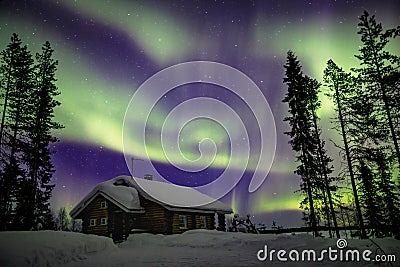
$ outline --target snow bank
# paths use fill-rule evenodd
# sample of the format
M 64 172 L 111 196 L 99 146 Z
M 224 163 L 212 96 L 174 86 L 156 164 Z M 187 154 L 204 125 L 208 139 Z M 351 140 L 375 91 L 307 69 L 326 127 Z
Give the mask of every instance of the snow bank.
M 258 243 L 267 239 L 271 241 L 280 238 L 284 238 L 283 236 L 271 235 L 257 235 L 242 233 L 231 233 L 198 229 L 199 230 L 193 230 L 187 231 L 182 234 L 173 235 L 151 234 L 146 233 L 140 234 L 130 235 L 127 241 L 120 244 L 120 247 L 126 248 L 129 247 L 135 248 L 150 245 L 168 247 L 188 247 L 192 248 L 215 247 L 213 248 L 228 246 L 240 246 L 252 243 Z
M 0 266 L 4 267 L 11 266 L 16 266 L 20 267 L 27 266 L 53 266 L 70 262 L 71 261 L 78 261 L 86 259 L 88 254 L 101 251 L 109 251 L 117 248 L 110 238 L 71 232 L 39 231 L 30 232 L 0 232 Z
M 288 251 L 295 250 L 300 251 L 312 249 L 319 252 L 330 247 L 337 250 L 336 239 L 324 238 L 314 238 L 311 234 L 302 233 L 293 235 L 289 234 L 270 235 L 262 234 L 230 233 L 206 230 L 191 230 L 179 235 L 163 235 L 141 234 L 130 235 L 126 242 L 120 244 L 120 262 L 138 263 L 142 266 L 262 266 L 317 266 L 363 266 L 376 266 L 374 262 L 342 262 L 325 260 L 321 262 L 280 262 L 276 258 L 272 261 L 259 261 L 256 253 L 268 244 L 268 251 L 275 250 L 283 250 Z M 400 266 L 400 240 L 389 239 L 373 239 L 384 251 L 379 250 L 377 246 L 369 240 L 347 239 L 349 249 L 357 249 L 361 251 L 368 249 L 375 254 L 385 253 L 390 254 L 396 254 L 397 261 L 392 266 Z M 89 265 L 95 266 L 98 261 Z
M 272 235 L 264 234 L 228 233 L 211 230 L 191 230 L 182 234 L 170 235 L 157 235 L 146 233 L 130 235 L 127 241 L 115 246 L 110 239 L 103 237 L 66 232 L 8 232 L 0 233 L 0 266 L 58 266 L 62 267 L 137 266 L 143 267 L 150 266 L 194 266 L 198 267 L 223 266 L 317 266 L 376 266 L 376 262 L 361 262 L 330 261 L 326 258 L 322 261 L 282 262 L 275 257 L 273 261 L 268 260 L 262 261 L 258 260 L 256 253 L 267 245 L 269 251 L 314 250 L 319 252 L 330 247 L 337 249 L 336 238 L 315 238 L 307 234 L 286 234 Z M 370 240 L 347 239 L 348 249 L 370 250 L 375 254 L 395 254 L 397 260 L 387 266 L 400 266 L 400 240 L 387 239 L 372 239 L 378 246 Z

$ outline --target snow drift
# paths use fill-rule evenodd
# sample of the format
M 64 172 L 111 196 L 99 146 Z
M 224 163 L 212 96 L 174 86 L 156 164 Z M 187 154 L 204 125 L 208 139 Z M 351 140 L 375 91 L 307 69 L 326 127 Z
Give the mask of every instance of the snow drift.
M 127 241 L 115 246 L 110 238 L 67 232 L 54 232 L 50 231 L 30 232 L 6 232 L 0 233 L 0 266 L 62 266 L 67 267 L 90 266 L 203 266 L 324 266 L 378 266 L 373 262 L 345 262 L 324 260 L 320 262 L 281 262 L 276 259 L 272 262 L 268 261 L 259 261 L 256 253 L 267 245 L 270 250 L 307 250 L 312 249 L 318 251 L 330 247 L 337 249 L 336 239 L 324 238 L 315 238 L 307 234 L 297 234 L 263 235 L 240 233 L 229 233 L 212 230 L 191 230 L 182 234 L 172 235 L 157 235 L 145 233 L 130 235 Z M 396 261 L 381 265 L 388 266 L 400 266 L 400 241 L 388 238 L 384 239 L 365 240 L 347 239 L 347 248 L 362 250 L 369 249 L 375 254 L 392 254 L 396 255 Z
M 27 231 L 19 232 L 0 232 L 0 266 L 14 266 L 18 267 L 31 266 L 55 266 L 72 261 L 85 260 L 88 254 L 101 251 L 116 249 L 116 247 L 111 239 L 93 235 L 86 235 L 78 233 L 68 232 L 42 231 L 29 232 Z

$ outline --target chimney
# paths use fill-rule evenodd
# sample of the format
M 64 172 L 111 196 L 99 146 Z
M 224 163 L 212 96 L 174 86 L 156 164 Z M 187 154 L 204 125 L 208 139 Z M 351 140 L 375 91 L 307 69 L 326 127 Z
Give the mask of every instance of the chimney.
M 144 179 L 149 180 L 153 180 L 153 175 L 151 174 L 145 174 L 144 177 Z

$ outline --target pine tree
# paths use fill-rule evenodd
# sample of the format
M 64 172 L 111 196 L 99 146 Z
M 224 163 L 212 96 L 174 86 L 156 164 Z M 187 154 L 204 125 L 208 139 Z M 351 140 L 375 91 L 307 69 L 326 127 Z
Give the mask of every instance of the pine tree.
M 377 177 L 377 192 L 380 197 L 379 201 L 381 202 L 382 218 L 381 218 L 385 226 L 389 226 L 383 229 L 385 236 L 393 236 L 400 240 L 400 200 L 399 193 L 398 189 L 392 179 L 392 165 L 393 161 L 385 154 L 384 150 L 376 149 L 369 154 L 371 160 L 376 166 L 376 172 L 375 176 Z
M 27 108 L 29 105 L 29 96 L 33 89 L 33 58 L 26 46 L 21 46 L 21 42 L 17 35 L 14 34 L 8 47 L 2 53 L 2 78 L 6 77 L 7 82 L 5 83 L 4 92 L 6 96 L 3 104 L 1 136 L 1 157 L 2 165 L 1 180 L 0 215 L 1 219 L 0 228 L 5 229 L 11 223 L 12 204 L 15 200 L 16 192 L 18 189 L 18 181 L 22 179 L 26 174 L 21 165 L 21 159 L 24 149 L 29 144 L 23 129 L 26 125 L 28 113 Z
M 15 181 L 11 180 L 10 175 L 5 176 L 6 171 L 8 175 L 11 171 L 11 166 L 9 166 L 9 154 L 4 144 L 7 136 L 5 131 L 8 121 L 6 116 L 9 109 L 10 93 L 15 88 L 15 82 L 16 62 L 18 61 L 18 57 L 21 50 L 21 41 L 16 34 L 12 34 L 11 40 L 6 49 L 1 52 L 0 81 L 0 98 L 2 110 L 1 114 L 0 135 L 0 209 L 0 229 L 2 230 L 6 228 L 6 223 L 9 219 L 8 216 L 10 208 L 12 195 L 10 194 L 13 190 L 9 187 L 15 185 Z M 5 169 L 7 165 L 7 171 Z
M 331 229 L 330 224 L 330 218 L 332 218 L 337 238 L 340 238 L 335 212 L 333 204 L 332 189 L 333 187 L 331 185 L 332 179 L 327 176 L 333 172 L 332 168 L 329 164 L 332 160 L 326 153 L 325 147 L 325 142 L 320 138 L 321 132 L 320 128 L 318 124 L 319 119 L 317 115 L 317 111 L 320 107 L 320 101 L 318 97 L 320 92 L 320 88 L 321 84 L 316 80 L 306 76 L 305 79 L 305 88 L 307 89 L 308 103 L 308 109 L 311 114 L 311 118 L 314 130 L 313 137 L 317 145 L 317 150 L 316 152 L 318 172 L 320 175 L 319 187 L 322 192 L 324 203 L 323 207 L 325 211 L 328 223 L 329 233 Z M 328 201 L 326 200 L 325 191 L 328 198 Z
M 290 132 L 285 133 L 291 137 L 290 143 L 293 149 L 297 154 L 297 160 L 300 164 L 295 172 L 302 177 L 302 183 L 299 188 L 306 196 L 300 204 L 300 207 L 310 212 L 304 219 L 309 221 L 310 226 L 314 229 L 325 218 L 328 225 L 330 235 L 332 238 L 332 221 L 335 229 L 336 236 L 340 237 L 334 206 L 333 192 L 337 188 L 331 184 L 337 180 L 329 176 L 332 173 L 331 158 L 328 156 L 324 147 L 325 143 L 321 136 L 321 130 L 319 126 L 319 120 L 317 112 L 320 107 L 319 93 L 321 84 L 314 79 L 303 75 L 300 64 L 293 52 L 289 51 L 287 56 L 286 75 L 284 82 L 288 84 L 288 92 L 283 101 L 289 103 L 289 112 L 291 116 L 284 119 L 292 127 Z
M 339 131 L 342 137 L 344 148 L 346 162 L 351 184 L 358 221 L 358 222 L 362 239 L 366 237 L 365 228 L 362 215 L 360 203 L 357 190 L 356 181 L 354 170 L 352 154 L 350 148 L 351 136 L 349 126 L 351 123 L 350 117 L 354 115 L 351 108 L 349 107 L 352 100 L 356 94 L 354 90 L 354 84 L 351 79 L 350 75 L 346 73 L 331 60 L 328 60 L 327 67 L 324 71 L 324 80 L 330 90 L 327 94 L 335 104 L 335 109 L 337 113 L 337 118 L 336 122 L 340 125 Z
M 51 155 L 50 144 L 59 141 L 52 135 L 52 131 L 63 127 L 54 121 L 54 108 L 61 104 L 55 98 L 59 93 L 55 83 L 55 73 L 58 63 L 52 57 L 53 50 L 48 42 L 43 45 L 42 53 L 36 55 L 37 64 L 35 66 L 32 56 L 25 46 L 21 46 L 21 41 L 16 34 L 12 35 L 11 42 L 5 50 L 1 52 L 1 65 L 0 69 L 2 102 L 1 140 L 0 147 L 1 154 L 0 177 L 0 229 L 31 230 L 47 228 L 53 228 L 54 222 L 50 209 L 49 201 L 53 187 L 51 183 L 54 167 L 51 161 Z
M 26 169 L 24 168 L 22 159 L 29 145 L 30 141 L 25 130 L 29 123 L 30 117 L 30 108 L 33 106 L 29 99 L 33 92 L 33 59 L 31 53 L 28 51 L 26 46 L 24 46 L 19 57 L 20 61 L 17 70 L 16 89 L 10 92 L 10 103 L 9 116 L 11 123 L 10 127 L 11 131 L 11 135 L 9 143 L 10 150 L 9 165 L 6 166 L 5 177 L 9 177 L 10 181 L 14 181 L 14 185 L 8 184 L 10 190 L 14 189 L 12 202 L 15 203 L 19 194 L 26 192 L 27 188 L 23 188 L 24 182 L 26 178 Z M 24 224 L 25 218 L 18 219 L 18 212 L 16 212 L 17 216 L 14 216 L 13 220 L 14 220 L 13 224 L 14 229 L 18 229 L 18 224 Z M 23 208 L 28 211 L 28 206 Z
M 356 79 L 347 74 L 347 80 L 352 80 L 351 89 L 346 91 L 343 99 L 345 130 L 345 135 L 348 139 L 347 148 L 352 144 L 352 149 L 347 149 L 345 143 L 346 154 L 350 176 L 357 176 L 361 182 L 358 190 L 362 197 L 360 202 L 364 208 L 366 218 L 374 236 L 397 235 L 395 230 L 388 231 L 382 225 L 386 217 L 391 219 L 384 225 L 392 225 L 396 218 L 396 200 L 397 190 L 392 180 L 390 173 L 397 168 L 394 164 L 388 164 L 393 157 L 400 164 L 398 141 L 400 130 L 399 118 L 398 71 L 400 58 L 385 51 L 385 47 L 388 43 L 389 39 L 398 35 L 399 29 L 391 29 L 384 32 L 381 25 L 376 22 L 374 16 L 370 17 L 368 13 L 364 12 L 359 23 L 361 39 L 363 46 L 359 49 L 360 54 L 356 56 L 360 61 L 362 67 L 352 70 L 359 74 Z M 355 184 L 351 177 L 353 192 L 357 194 Z M 334 67 L 338 68 L 332 63 L 331 80 Z M 377 209 L 383 211 L 378 213 Z M 352 164 L 357 168 L 352 168 Z
M 30 99 L 32 109 L 30 122 L 26 130 L 30 144 L 24 156 L 24 161 L 27 167 L 27 179 L 21 182 L 22 188 L 27 188 L 26 193 L 18 196 L 17 203 L 17 210 L 28 208 L 23 216 L 26 220 L 26 224 L 23 228 L 32 229 L 36 229 L 38 225 L 46 225 L 45 218 L 49 218 L 48 214 L 52 213 L 48 202 L 54 185 L 50 184 L 52 176 L 55 170 L 51 160 L 50 144 L 58 141 L 58 139 L 52 135 L 51 131 L 63 128 L 59 123 L 54 122 L 54 108 L 61 104 L 55 98 L 59 93 L 55 83 L 55 73 L 58 62 L 52 58 L 53 50 L 48 41 L 43 45 L 41 54 L 36 54 L 37 65 L 35 67 L 35 89 Z
M 388 234 L 384 229 L 383 204 L 383 200 L 379 191 L 378 183 L 379 179 L 379 174 L 377 174 L 377 168 L 376 160 L 373 156 L 376 151 L 387 151 L 387 146 L 379 141 L 384 135 L 384 127 L 379 119 L 379 112 L 377 112 L 376 104 L 368 91 L 358 85 L 352 85 L 355 90 L 355 94 L 351 99 L 351 103 L 347 105 L 352 114 L 348 131 L 351 141 L 353 145 L 352 154 L 355 159 L 354 165 L 357 167 L 355 173 L 361 183 L 358 192 L 363 196 L 360 201 L 364 209 L 365 217 L 371 230 L 370 234 L 373 236 L 383 236 Z M 356 83 L 359 84 L 358 79 L 356 79 Z
M 287 55 L 287 62 L 285 66 L 286 74 L 284 81 L 288 86 L 288 91 L 283 101 L 289 105 L 289 112 L 291 116 L 285 118 L 284 121 L 288 121 L 292 131 L 284 132 L 292 139 L 288 142 L 291 144 L 292 148 L 297 154 L 296 158 L 299 164 L 295 173 L 301 177 L 302 182 L 300 186 L 301 191 L 305 194 L 305 199 L 300 203 L 302 207 L 309 211 L 309 223 L 315 236 L 317 235 L 317 220 L 313 196 L 314 187 L 313 182 L 316 181 L 316 177 L 314 161 L 314 157 L 316 146 L 313 142 L 312 131 L 312 123 L 310 117 L 310 113 L 307 108 L 308 98 L 305 86 L 305 82 L 299 61 L 293 52 L 289 51 Z
M 387 140 L 391 139 L 394 146 L 394 154 L 397 159 L 398 164 L 400 164 L 399 129 L 396 129 L 395 120 L 399 115 L 393 113 L 398 111 L 392 103 L 399 103 L 399 99 L 390 102 L 390 97 L 396 97 L 396 95 L 390 93 L 393 92 L 391 79 L 397 75 L 400 64 L 400 57 L 396 55 L 391 54 L 384 49 L 388 43 L 390 39 L 398 36 L 400 32 L 400 27 L 383 31 L 381 23 L 377 23 L 374 16 L 370 16 L 366 10 L 363 14 L 360 18 L 360 23 L 357 25 L 361 28 L 358 33 L 361 37 L 362 45 L 359 50 L 360 54 L 355 57 L 360 60 L 362 67 L 354 70 L 358 72 L 370 96 L 376 103 L 375 107 L 380 108 L 380 103 L 382 104 L 380 120 L 382 120 L 383 124 L 389 126 L 389 130 L 385 135 Z
M 377 187 L 376 183 L 375 178 L 371 169 L 361 158 L 360 163 L 359 169 L 361 184 L 361 193 L 360 198 L 363 204 L 364 202 L 365 215 L 368 225 L 371 230 L 370 236 L 379 237 L 383 236 L 382 228 L 383 229 L 382 217 L 381 208 L 379 204 L 379 198 L 377 194 Z
M 8 108 L 10 92 L 14 86 L 16 62 L 18 61 L 18 55 L 21 49 L 21 41 L 18 36 L 14 33 L 11 38 L 11 42 L 10 43 L 5 50 L 1 52 L 1 69 L 0 67 L 1 75 L 1 92 L 2 106 L 2 110 L 0 130 L 0 148 L 2 148 L 3 140 L 3 136 L 6 120 L 6 116 Z

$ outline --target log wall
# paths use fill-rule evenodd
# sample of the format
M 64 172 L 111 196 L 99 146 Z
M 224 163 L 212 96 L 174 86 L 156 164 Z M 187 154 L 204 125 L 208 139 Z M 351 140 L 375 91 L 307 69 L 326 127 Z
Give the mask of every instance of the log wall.
M 133 227 L 141 229 L 146 229 L 154 233 L 167 233 L 167 212 L 165 208 L 158 204 L 152 201 L 150 201 L 140 196 L 140 200 L 141 206 L 145 208 L 145 213 L 141 214 L 140 213 L 137 221 Z
M 85 208 L 85 209 L 82 213 L 82 218 L 83 222 L 82 227 L 82 232 L 90 234 L 94 234 L 106 236 L 110 235 L 108 224 L 107 225 L 100 225 L 101 221 L 101 218 L 106 217 L 108 218 L 108 222 L 109 224 L 109 215 L 108 208 L 101 208 L 101 201 L 107 201 L 108 207 L 110 203 L 103 196 L 99 195 Z M 96 219 L 96 226 L 90 226 L 90 219 Z
M 129 235 L 131 229 L 143 229 L 153 233 L 171 234 L 182 233 L 191 229 L 201 229 L 201 216 L 205 216 L 206 220 L 206 225 L 205 229 L 211 230 L 215 228 L 215 215 L 212 213 L 170 211 L 159 204 L 139 196 L 141 205 L 145 209 L 145 213 L 127 213 L 122 210 L 99 194 L 82 212 L 81 216 L 83 220 L 83 225 L 82 232 L 90 234 L 94 234 L 111 237 L 116 241 L 120 241 L 126 239 Z M 187 219 L 187 228 L 180 228 L 179 215 L 185 215 Z M 108 217 L 107 225 L 100 225 L 102 217 Z M 107 201 L 107 208 L 101 208 L 101 201 Z M 96 219 L 96 226 L 90 226 L 90 219 Z

